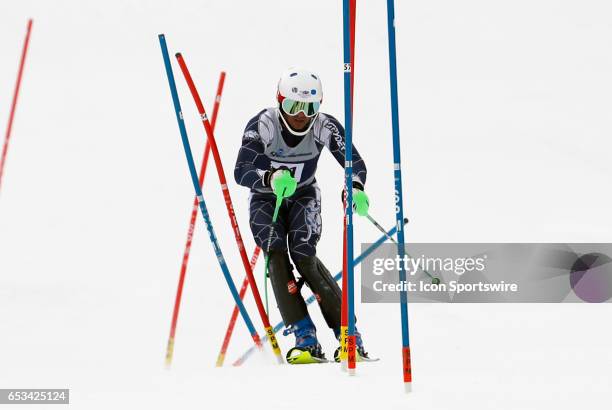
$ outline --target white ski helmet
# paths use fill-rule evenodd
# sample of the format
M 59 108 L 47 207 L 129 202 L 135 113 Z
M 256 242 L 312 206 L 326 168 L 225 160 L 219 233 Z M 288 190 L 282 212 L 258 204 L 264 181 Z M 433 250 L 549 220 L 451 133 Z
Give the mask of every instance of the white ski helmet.
M 310 129 L 319 111 L 323 96 L 322 89 L 322 85 L 318 75 L 308 70 L 297 68 L 292 68 L 283 73 L 278 83 L 277 92 L 277 100 L 279 104 L 279 109 L 288 115 L 296 115 L 300 112 L 311 118 L 310 124 L 307 129 L 299 132 L 292 129 L 287 123 L 284 117 L 280 115 L 282 120 L 289 131 L 296 135 L 305 135 Z

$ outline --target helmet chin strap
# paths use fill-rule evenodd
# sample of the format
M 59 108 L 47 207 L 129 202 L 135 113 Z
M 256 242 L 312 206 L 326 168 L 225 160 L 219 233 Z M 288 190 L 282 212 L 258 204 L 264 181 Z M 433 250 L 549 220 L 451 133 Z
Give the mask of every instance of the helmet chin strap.
M 305 130 L 301 131 L 294 130 L 288 123 L 285 118 L 282 112 L 281 113 L 282 108 L 278 107 L 277 110 L 278 110 L 278 114 L 288 131 L 297 136 L 304 136 L 309 132 L 313 125 L 315 120 L 318 116 L 318 112 L 311 118 L 310 119 L 309 125 L 307 126 Z

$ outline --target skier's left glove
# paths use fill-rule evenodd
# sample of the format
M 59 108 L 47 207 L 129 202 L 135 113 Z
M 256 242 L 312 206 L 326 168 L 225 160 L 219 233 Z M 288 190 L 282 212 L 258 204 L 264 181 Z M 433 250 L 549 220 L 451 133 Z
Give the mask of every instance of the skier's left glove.
M 289 197 L 295 193 L 298 184 L 296 179 L 293 176 L 290 170 L 285 167 L 279 168 L 272 168 L 268 171 L 265 172 L 262 178 L 263 185 L 271 188 L 276 195 L 285 198 Z
M 367 195 L 364 191 L 364 185 L 357 181 L 353 181 L 352 195 L 353 197 L 353 211 L 357 213 L 360 216 L 367 216 L 369 211 L 369 199 Z M 345 194 L 345 189 L 342 192 L 342 199 L 344 204 Z
M 289 197 L 295 193 L 297 186 L 297 181 L 291 174 L 289 170 L 285 169 L 277 169 L 279 170 L 272 171 L 269 178 L 269 183 L 274 192 L 277 196 L 281 196 L 285 198 Z

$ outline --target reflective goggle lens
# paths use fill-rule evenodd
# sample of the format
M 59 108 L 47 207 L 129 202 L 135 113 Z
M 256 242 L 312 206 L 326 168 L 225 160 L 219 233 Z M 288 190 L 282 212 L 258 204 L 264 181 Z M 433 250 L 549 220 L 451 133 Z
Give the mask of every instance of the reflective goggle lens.
M 306 116 L 311 117 L 317 114 L 320 107 L 320 102 L 302 102 L 284 98 L 281 104 L 283 110 L 286 114 L 291 115 L 296 115 L 300 112 L 303 112 Z

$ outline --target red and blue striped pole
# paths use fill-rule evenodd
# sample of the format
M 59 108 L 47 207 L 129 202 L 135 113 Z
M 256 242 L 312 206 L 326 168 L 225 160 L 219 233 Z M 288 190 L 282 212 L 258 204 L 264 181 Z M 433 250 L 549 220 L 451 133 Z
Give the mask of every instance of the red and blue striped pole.
M 343 260 L 342 291 L 341 313 L 340 352 L 341 370 L 346 372 L 348 365 L 348 314 L 347 275 L 347 260 L 346 256 L 347 242 L 346 209 L 346 201 L 344 202 L 345 210 L 345 216 L 343 224 Z M 355 31 L 356 9 L 356 0 L 350 0 L 350 49 L 351 55 L 350 59 L 351 67 L 351 113 L 353 113 L 354 91 L 355 65 Z M 355 355 L 352 355 L 352 361 L 356 360 Z
M 387 0 L 387 14 L 390 80 L 391 112 L 392 118 L 393 153 L 395 194 L 395 210 L 396 218 L 398 255 L 402 261 L 405 251 L 404 246 L 405 240 L 403 226 L 403 201 L 401 165 L 398 97 L 396 51 L 394 0 Z M 406 392 L 411 392 L 412 376 L 408 313 L 407 304 L 407 290 L 400 291 L 400 305 L 402 336 L 402 358 L 403 378 Z M 399 275 L 400 284 L 406 282 L 406 272 L 402 263 L 400 264 Z
M 355 353 L 356 349 L 355 342 L 355 319 L 354 296 L 354 266 L 353 255 L 354 251 L 353 244 L 353 206 L 352 183 L 353 170 L 352 163 L 352 93 L 351 80 L 352 82 L 351 42 L 350 17 L 351 13 L 350 0 L 343 0 L 343 10 L 344 88 L 345 134 L 345 170 L 346 214 L 345 218 L 346 230 L 346 234 L 347 286 L 346 290 L 348 322 L 347 352 L 348 354 L 348 367 L 349 375 L 355 375 Z

